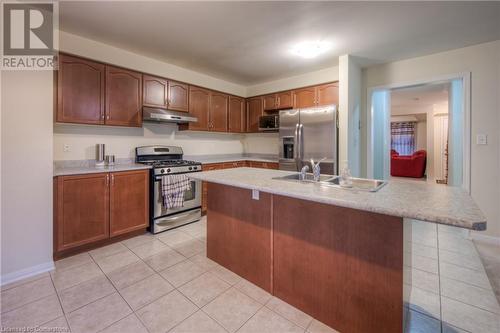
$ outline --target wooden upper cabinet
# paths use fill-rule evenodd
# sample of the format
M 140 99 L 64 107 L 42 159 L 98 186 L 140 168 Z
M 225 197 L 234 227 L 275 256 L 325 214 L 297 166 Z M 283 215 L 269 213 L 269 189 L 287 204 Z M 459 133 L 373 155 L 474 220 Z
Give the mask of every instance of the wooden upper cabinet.
M 317 89 L 317 105 L 321 106 L 324 105 L 334 104 L 338 105 L 339 103 L 339 89 L 338 82 L 327 84 L 326 84 L 318 86 Z
M 259 119 L 263 114 L 263 97 L 255 97 L 247 99 L 247 132 L 258 132 L 259 123 Z
M 210 91 L 206 89 L 190 86 L 189 89 L 189 113 L 194 117 L 198 118 L 198 122 L 191 122 L 188 124 L 182 124 L 183 126 L 178 127 L 182 129 L 199 130 L 209 130 L 209 120 L 210 98 Z
M 229 112 L 228 127 L 228 131 L 235 133 L 245 132 L 245 103 L 243 98 L 235 97 L 230 95 L 229 102 Z
M 284 92 L 283 92 L 276 94 L 277 101 L 276 106 L 277 104 L 277 109 L 283 109 L 292 108 L 293 106 L 292 91 L 286 91 Z
M 311 107 L 315 106 L 316 98 L 316 87 L 310 87 L 306 88 L 300 89 L 293 91 L 293 107 L 296 108 L 304 108 Z
M 147 228 L 149 221 L 149 192 L 148 188 L 149 174 L 147 170 L 141 170 L 139 171 L 132 171 L 111 173 L 110 190 L 110 235 L 111 237 L 137 230 Z
M 112 125 L 138 127 L 142 127 L 142 74 L 140 73 L 110 66 L 106 66 L 106 125 Z
M 210 130 L 220 132 L 227 132 L 228 128 L 228 108 L 229 96 L 225 94 L 214 92 L 212 91 L 210 101 Z
M 55 250 L 60 251 L 108 238 L 109 234 L 109 174 L 105 173 L 92 174 L 72 176 L 60 176 L 55 179 L 55 223 L 56 233 Z
M 277 102 L 276 95 L 274 94 L 270 95 L 267 95 L 263 97 L 263 108 L 265 111 L 278 109 L 277 108 Z
M 184 112 L 189 112 L 188 104 L 189 98 L 189 86 L 186 84 L 174 81 L 168 81 L 168 109 L 170 110 Z
M 61 122 L 89 124 L 104 124 L 105 65 L 95 62 L 63 54 L 59 55 L 59 68 L 57 72 L 57 98 L 56 121 Z
M 167 104 L 168 84 L 167 80 L 160 78 L 150 76 L 146 75 L 143 75 L 143 105 L 145 106 L 159 108 L 167 108 Z

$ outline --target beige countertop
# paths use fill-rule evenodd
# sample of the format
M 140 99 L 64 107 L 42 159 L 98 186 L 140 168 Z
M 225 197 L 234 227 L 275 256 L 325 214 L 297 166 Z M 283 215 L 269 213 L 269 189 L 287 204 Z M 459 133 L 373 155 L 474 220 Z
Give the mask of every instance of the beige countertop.
M 271 162 L 278 163 L 278 156 L 270 154 L 222 154 L 218 155 L 185 155 L 183 158 L 187 160 L 191 160 L 199 162 L 203 164 L 218 163 L 228 162 L 243 161 Z
M 150 169 L 151 167 L 147 165 L 135 163 L 131 161 L 120 161 L 113 166 L 96 167 L 95 164 L 90 161 L 86 160 L 79 161 L 56 161 L 54 164 L 54 177 L 58 176 L 69 175 L 88 174 L 92 173 L 113 172 L 128 171 L 135 170 Z
M 273 179 L 273 178 L 294 173 L 285 171 L 251 168 L 235 168 L 188 174 L 190 178 L 248 189 L 253 189 L 269 193 L 344 207 L 394 216 L 432 222 L 477 230 L 486 230 L 486 219 L 470 195 L 460 188 L 442 185 L 392 180 L 377 192 L 358 191 L 351 189 L 343 189 L 311 183 L 303 183 Z

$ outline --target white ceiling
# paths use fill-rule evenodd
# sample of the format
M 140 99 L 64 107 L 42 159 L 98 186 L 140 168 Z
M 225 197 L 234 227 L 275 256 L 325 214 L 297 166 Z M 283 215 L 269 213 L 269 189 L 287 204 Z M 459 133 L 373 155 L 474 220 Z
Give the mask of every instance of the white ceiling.
M 500 39 L 500 3 L 496 2 L 392 2 L 386 3 L 364 2 L 176 2 L 65 1 L 60 3 L 60 26 L 62 30 L 230 81 L 241 84 L 250 85 L 308 72 L 336 65 L 340 54 L 350 54 L 357 56 L 363 66 L 418 56 Z M 310 40 L 321 40 L 333 43 L 331 51 L 315 59 L 300 59 L 290 54 L 289 49 L 296 43 Z
M 391 110 L 393 115 L 413 114 L 419 112 L 424 113 L 436 106 L 442 105 L 448 103 L 449 83 L 439 83 L 435 84 L 430 84 L 400 89 L 398 89 L 391 91 Z

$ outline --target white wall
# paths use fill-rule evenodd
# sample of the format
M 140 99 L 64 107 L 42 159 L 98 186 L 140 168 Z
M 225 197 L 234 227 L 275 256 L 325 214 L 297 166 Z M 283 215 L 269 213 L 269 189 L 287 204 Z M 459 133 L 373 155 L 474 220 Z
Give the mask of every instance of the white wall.
M 471 72 L 471 126 L 472 136 L 471 159 L 471 194 L 488 219 L 488 226 L 487 235 L 500 237 L 500 184 L 498 172 L 500 168 L 499 107 L 500 103 L 498 99 L 499 91 L 499 84 L 500 41 L 487 43 L 416 58 L 399 61 L 368 68 L 363 71 L 363 90 L 365 105 L 367 89 L 373 87 L 432 79 L 438 76 L 455 74 L 463 72 Z M 475 145 L 475 136 L 480 133 L 488 134 L 488 145 L 481 146 Z M 366 156 L 366 122 L 363 127 L 363 145 L 362 156 Z M 366 107 L 365 114 L 362 119 L 366 121 Z M 363 165 L 366 171 L 366 159 Z
M 361 175 L 360 153 L 360 130 L 359 126 L 361 110 L 361 94 L 362 78 L 361 69 L 352 56 L 348 55 L 339 56 L 339 109 L 338 107 L 339 116 L 339 174 L 347 162 L 353 176 L 358 177 Z
M 329 68 L 324 69 L 304 74 L 280 79 L 247 87 L 246 93 L 248 97 L 260 95 L 275 92 L 287 90 L 320 84 L 322 83 L 331 82 L 339 80 L 339 66 L 334 66 Z
M 244 146 L 244 153 L 272 154 L 279 155 L 279 133 L 257 133 L 255 134 L 247 134 L 243 142 Z
M 1 222 L 1 274 L 2 284 L 37 272 L 49 270 L 53 267 L 52 258 L 52 179 L 53 175 L 52 148 L 52 117 L 53 73 L 49 71 L 2 71 L 1 76 L 1 196 L 2 203 Z
M 118 158 L 134 158 L 134 148 L 138 146 L 160 144 L 182 146 L 185 155 L 226 154 L 243 153 L 243 141 L 244 135 L 234 134 L 222 134 L 202 132 L 178 131 L 176 124 L 166 124 L 144 123 L 144 128 L 130 128 L 95 126 L 87 126 L 63 124 L 56 124 L 54 128 L 54 160 L 64 160 L 95 159 L 95 143 L 102 143 L 106 144 L 106 154 L 113 154 Z M 65 144 L 69 145 L 70 151 L 65 153 L 63 149 Z

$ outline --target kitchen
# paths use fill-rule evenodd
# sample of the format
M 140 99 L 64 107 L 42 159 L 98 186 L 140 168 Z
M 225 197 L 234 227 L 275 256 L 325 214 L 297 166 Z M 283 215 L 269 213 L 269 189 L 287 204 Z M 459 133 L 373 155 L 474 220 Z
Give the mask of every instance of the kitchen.
M 254 64 L 227 43 L 224 47 L 239 63 L 228 62 L 225 71 L 201 38 L 190 34 L 191 43 L 200 49 L 184 53 L 178 60 L 161 58 L 158 43 L 146 45 L 140 40 L 157 22 L 120 36 L 111 33 L 118 22 L 137 19 L 131 5 L 121 4 L 115 21 L 105 23 L 105 13 L 117 9 L 117 3 L 88 4 L 59 2 L 58 71 L 2 71 L 2 327 L 39 326 L 64 327 L 66 331 L 165 331 L 309 331 L 335 330 L 343 332 L 396 331 L 493 331 L 499 326 L 495 278 L 490 275 L 498 237 L 497 167 L 498 127 L 489 114 L 498 108 L 498 75 L 499 35 L 487 34 L 471 21 L 477 35 L 448 45 L 451 35 L 433 37 L 444 45 L 429 52 L 407 44 L 413 52 L 396 59 L 387 54 L 383 63 L 363 63 L 361 55 L 313 44 L 323 54 L 310 59 L 309 50 L 291 50 L 279 65 L 255 45 Z M 471 102 L 472 135 L 489 133 L 487 145 L 470 144 L 470 187 L 437 189 L 394 180 L 368 181 L 366 114 L 367 88 L 454 74 L 470 70 L 474 79 Z M 216 34 L 218 17 L 232 15 L 243 20 L 245 10 L 255 14 L 266 10 L 284 18 L 299 17 L 304 9 L 315 14 L 325 30 L 329 23 L 320 15 L 321 11 L 348 9 L 349 4 L 297 3 L 285 10 L 279 3 L 199 4 L 154 2 L 141 7 L 147 14 L 168 17 L 172 26 L 187 14 L 207 12 L 213 21 L 202 35 Z M 471 3 L 406 7 L 388 5 L 383 9 L 408 18 L 415 9 L 423 16 L 428 11 L 452 12 L 464 16 Z M 474 6 L 482 21 L 496 28 L 497 3 Z M 25 190 L 33 183 L 29 196 L 35 209 L 20 209 L 19 179 Z M 40 173 L 31 175 L 18 158 L 40 158 Z M 390 281 L 386 296 L 372 292 L 375 281 Z M 330 239 L 320 252 L 314 248 L 320 234 L 341 236 Z M 260 17 L 262 26 L 280 28 L 267 17 Z M 27 127 L 19 126 L 26 114 L 34 114 Z M 35 91 L 31 98 L 21 98 L 23 89 Z M 419 34 L 409 27 L 401 30 L 402 35 Z M 18 243 L 19 235 L 25 235 L 29 248 Z M 352 4 L 358 8 L 375 10 L 371 5 Z M 309 236 L 298 226 L 309 223 Z M 179 43 L 178 36 L 167 35 L 171 43 Z M 343 288 L 340 279 L 351 282 L 351 288 Z M 184 188 L 181 196 L 172 189 L 177 186 Z M 26 109 L 24 116 L 9 110 Z M 352 225 L 331 216 L 344 216 Z M 314 276 L 305 275 L 308 270 L 319 272 Z M 350 261 L 340 255 L 348 250 Z M 234 32 L 244 37 L 245 28 Z M 308 289 L 305 283 L 322 287 Z M 198 28 L 204 23 L 189 21 Z M 364 272 L 352 271 L 353 264 Z M 310 258 L 318 258 L 311 267 Z

